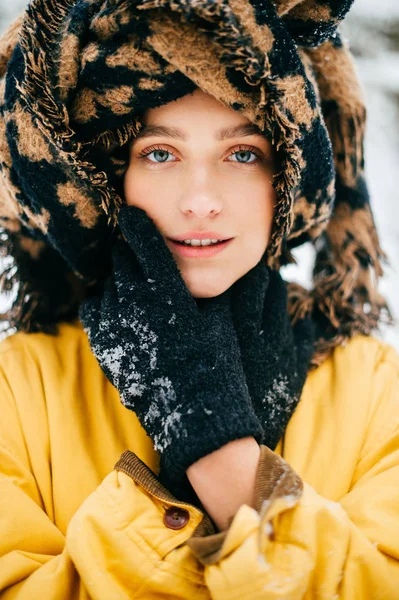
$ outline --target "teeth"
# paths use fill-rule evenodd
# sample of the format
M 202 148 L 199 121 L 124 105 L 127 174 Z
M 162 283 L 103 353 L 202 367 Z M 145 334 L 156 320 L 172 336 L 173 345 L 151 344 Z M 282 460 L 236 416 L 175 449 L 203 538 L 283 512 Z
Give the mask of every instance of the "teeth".
M 194 239 L 192 240 L 184 240 L 185 245 L 198 246 L 206 246 L 218 243 L 222 240 L 213 239 L 209 239 L 199 240 Z

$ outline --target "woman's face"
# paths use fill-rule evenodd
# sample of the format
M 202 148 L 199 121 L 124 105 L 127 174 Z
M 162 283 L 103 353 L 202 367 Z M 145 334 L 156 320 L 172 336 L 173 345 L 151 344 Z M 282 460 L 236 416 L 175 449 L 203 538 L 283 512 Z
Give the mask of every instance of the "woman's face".
M 272 226 L 275 191 L 271 183 L 274 170 L 274 158 L 272 146 L 244 116 L 222 104 L 198 88 L 194 93 L 160 107 L 147 110 L 142 129 L 131 145 L 129 166 L 125 176 L 124 189 L 127 204 L 141 207 L 155 223 L 173 255 L 189 291 L 196 298 L 212 297 L 221 294 L 258 263 L 266 250 Z M 193 247 L 171 241 L 175 239 L 198 239 L 201 232 L 207 239 L 232 240 L 213 247 Z

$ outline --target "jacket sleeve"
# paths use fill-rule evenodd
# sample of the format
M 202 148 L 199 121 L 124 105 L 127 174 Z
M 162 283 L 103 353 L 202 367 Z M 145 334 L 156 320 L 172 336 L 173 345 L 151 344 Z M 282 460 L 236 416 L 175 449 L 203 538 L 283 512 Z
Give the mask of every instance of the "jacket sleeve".
M 227 531 L 205 537 L 194 535 L 188 542 L 189 547 L 205 567 L 205 580 L 214 600 L 229 598 L 252 599 L 302 599 L 324 598 L 346 600 L 357 598 L 399 599 L 399 380 L 397 360 L 384 360 L 377 366 L 373 379 L 371 414 L 356 472 L 349 492 L 338 501 L 333 501 L 320 495 L 312 486 L 301 480 L 288 463 L 265 446 L 261 446 L 261 457 L 258 467 L 255 509 L 245 505 L 240 507 Z
M 0 482 L 0 600 L 57 600 L 61 598 L 67 600 L 108 600 L 112 598 L 131 599 L 139 589 L 146 597 L 163 598 L 167 590 L 173 598 L 173 589 L 181 591 L 179 598 L 193 598 L 200 587 L 206 589 L 200 571 L 196 572 L 187 545 L 183 552 L 175 549 L 184 544 L 203 519 L 202 513 L 191 508 L 189 526 L 177 531 L 165 527 L 162 520 L 169 502 L 146 493 L 126 474 L 114 469 L 82 504 L 72 518 L 64 536 L 44 510 L 39 497 L 35 497 L 35 487 L 29 472 L 15 458 L 12 451 L 0 446 L 0 460 L 2 467 Z M 183 564 L 191 565 L 192 571 L 185 583 L 179 568 Z M 178 502 L 174 501 L 168 505 L 175 508 Z
M 199 574 L 193 573 L 188 575 L 186 584 L 182 583 L 178 567 L 191 552 L 186 546 L 183 553 L 174 550 L 185 542 L 203 520 L 203 514 L 192 506 L 187 526 L 177 530 L 166 527 L 163 521 L 165 510 L 179 502 L 149 494 L 128 475 L 114 468 L 78 508 L 63 531 L 57 526 L 50 480 L 46 490 L 39 486 L 35 477 L 35 472 L 48 467 L 37 464 L 42 452 L 31 453 L 32 444 L 41 444 L 45 461 L 50 454 L 47 440 L 40 433 L 28 440 L 21 431 L 17 403 L 5 374 L 0 367 L 0 399 L 1 409 L 0 432 L 0 600 L 59 600 L 84 600 L 88 599 L 105 600 L 116 598 L 127 600 L 141 590 L 145 597 L 163 597 L 163 590 L 182 589 L 182 598 L 193 598 L 199 585 L 206 589 Z M 194 558 L 187 557 L 188 566 L 194 562 Z M 65 494 L 68 494 L 68 482 L 65 482 Z M 169 563 L 168 554 L 173 557 Z

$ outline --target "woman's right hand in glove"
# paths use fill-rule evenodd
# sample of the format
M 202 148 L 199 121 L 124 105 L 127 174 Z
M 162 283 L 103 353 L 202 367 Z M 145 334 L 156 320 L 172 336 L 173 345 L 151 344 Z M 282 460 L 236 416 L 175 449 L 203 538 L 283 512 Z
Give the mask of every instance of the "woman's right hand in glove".
M 161 456 L 161 469 L 165 470 L 170 481 L 181 481 L 188 467 L 201 458 L 233 440 L 251 436 L 260 441 L 264 431 L 254 412 L 241 364 L 239 349 L 232 321 L 229 290 L 216 297 L 202 300 L 200 309 L 181 276 L 179 269 L 165 241 L 153 222 L 141 208 L 123 205 L 120 211 L 119 224 L 124 238 L 117 241 L 112 251 L 113 271 L 105 283 L 103 294 L 85 300 L 81 305 L 79 315 L 89 339 L 92 350 L 106 376 L 118 390 L 122 401 L 127 408 L 134 410 Z

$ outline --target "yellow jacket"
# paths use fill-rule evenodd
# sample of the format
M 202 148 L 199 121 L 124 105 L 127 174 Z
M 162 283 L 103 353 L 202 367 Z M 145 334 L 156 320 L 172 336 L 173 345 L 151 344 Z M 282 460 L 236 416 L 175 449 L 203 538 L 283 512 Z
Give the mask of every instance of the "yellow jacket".
M 177 501 L 155 478 L 159 471 L 158 455 L 134 414 L 122 405 L 117 392 L 106 379 L 91 352 L 84 331 L 79 323 L 61 325 L 57 336 L 18 333 L 0 343 L 0 600 L 164 599 L 217 600 L 298 599 L 399 600 L 399 357 L 391 347 L 373 338 L 356 337 L 309 375 L 299 404 L 275 453 L 262 445 L 253 507 L 241 505 L 227 532 L 215 532 L 208 516 L 196 507 Z

